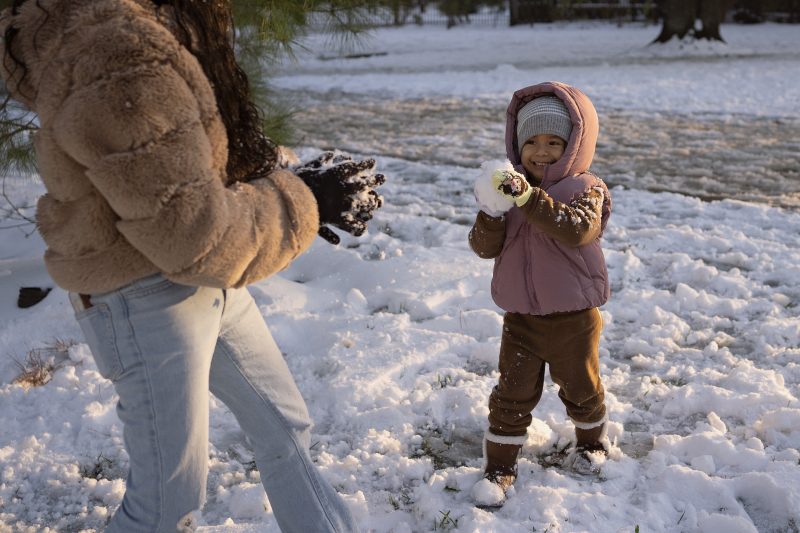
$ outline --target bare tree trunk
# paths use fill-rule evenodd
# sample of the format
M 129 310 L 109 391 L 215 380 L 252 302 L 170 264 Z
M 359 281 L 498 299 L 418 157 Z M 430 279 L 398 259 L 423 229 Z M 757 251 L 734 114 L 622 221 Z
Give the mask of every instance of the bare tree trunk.
M 664 0 L 662 4 L 663 18 L 663 25 L 660 35 L 652 42 L 657 43 L 664 43 L 675 37 L 681 39 L 688 36 L 698 39 L 716 40 L 724 42 L 720 32 L 720 27 L 727 11 L 732 5 L 732 0 Z M 701 23 L 700 30 L 695 27 L 698 17 Z
M 519 0 L 509 0 L 509 25 L 512 26 L 519 24 Z
M 652 42 L 656 43 L 664 43 L 677 36 L 680 39 L 693 32 L 698 8 L 698 0 L 664 0 L 662 9 L 664 14 L 662 30 L 658 37 Z
M 702 28 L 695 32 L 695 38 L 702 39 L 724 41 L 720 33 L 720 25 L 724 18 L 729 6 L 729 0 L 700 0 L 699 18 L 702 23 Z
M 390 3 L 390 7 L 392 12 L 393 20 L 393 24 L 396 26 L 402 26 L 404 22 L 405 17 L 404 17 L 402 12 L 402 8 L 399 1 L 395 0 Z

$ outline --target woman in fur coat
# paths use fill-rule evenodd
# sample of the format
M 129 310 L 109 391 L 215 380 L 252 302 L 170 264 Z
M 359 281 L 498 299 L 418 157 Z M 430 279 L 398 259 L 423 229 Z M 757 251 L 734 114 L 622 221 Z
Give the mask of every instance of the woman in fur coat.
M 38 115 L 40 127 L 34 138 L 39 171 L 47 191 L 37 203 L 37 224 L 48 247 L 44 261 L 54 281 L 69 292 L 77 318 L 101 374 L 114 383 L 130 466 L 124 499 L 108 525 L 108 531 L 171 531 L 191 529 L 205 496 L 208 457 L 209 389 L 232 410 L 253 448 L 261 479 L 282 532 L 356 531 L 356 527 L 342 499 L 320 475 L 308 454 L 311 422 L 304 401 L 246 286 L 283 269 L 309 246 L 317 233 L 335 241 L 329 223 L 358 236 L 382 199 L 371 189 L 384 180 L 374 172 L 375 163 L 328 154 L 290 172 L 279 150 L 260 130 L 260 116 L 250 97 L 247 79 L 234 58 L 231 0 L 16 0 L 0 19 L 2 74 L 11 95 Z

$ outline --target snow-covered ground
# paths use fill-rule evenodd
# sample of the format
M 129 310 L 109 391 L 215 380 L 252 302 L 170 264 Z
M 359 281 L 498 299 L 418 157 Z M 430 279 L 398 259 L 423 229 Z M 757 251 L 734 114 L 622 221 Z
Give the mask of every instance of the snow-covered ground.
M 409 28 L 380 30 L 357 51 L 386 53 L 357 59 L 337 59 L 323 37 L 312 37 L 298 64 L 285 64 L 274 83 L 301 104 L 302 156 L 310 157 L 328 144 L 377 158 L 389 180 L 381 189 L 386 201 L 367 234 L 333 247 L 320 240 L 287 270 L 251 288 L 303 392 L 316 423 L 312 454 L 325 475 L 348 500 L 365 532 L 615 532 L 619 531 L 798 532 L 800 521 L 800 213 L 769 204 L 792 205 L 798 189 L 798 104 L 800 93 L 800 33 L 795 25 L 723 26 L 728 45 L 644 47 L 659 31 L 654 27 L 571 24 L 513 28 Z M 593 97 L 602 118 L 598 165 L 613 187 L 614 213 L 603 240 L 614 294 L 602 311 L 606 326 L 600 351 L 614 446 L 599 475 L 586 477 L 541 464 L 539 457 L 566 444 L 574 431 L 549 381 L 522 455 L 519 480 L 505 508 L 492 513 L 473 507 L 468 491 L 480 474 L 480 439 L 486 423 L 488 393 L 495 382 L 501 315 L 489 296 L 491 265 L 470 253 L 465 238 L 476 211 L 470 187 L 482 160 L 502 157 L 503 109 L 512 89 L 552 78 L 579 85 Z M 19 286 L 50 284 L 42 265 L 40 239 L 9 229 L 0 231 L 0 531 L 76 531 L 100 528 L 122 498 L 126 460 L 111 384 L 101 379 L 72 318 L 65 293 L 57 288 L 39 305 L 22 311 L 14 306 Z M 202 532 L 277 532 L 244 438 L 230 413 L 212 397 L 209 493 Z M 48 384 L 29 389 L 12 382 L 30 352 L 57 366 Z M 728 199 L 713 202 L 653 189 L 669 178 Z M 16 180 L 7 192 L 21 203 L 33 200 L 41 188 L 33 182 Z

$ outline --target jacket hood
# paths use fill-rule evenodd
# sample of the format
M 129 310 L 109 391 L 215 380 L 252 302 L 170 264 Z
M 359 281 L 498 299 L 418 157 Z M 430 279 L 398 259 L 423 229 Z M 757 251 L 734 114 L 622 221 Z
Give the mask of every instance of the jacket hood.
M 550 81 L 531 86 L 515 91 L 507 110 L 506 133 L 505 137 L 507 157 L 517 170 L 527 175 L 522 166 L 516 138 L 517 115 L 520 109 L 534 98 L 545 95 L 554 95 L 562 100 L 569 112 L 572 123 L 572 131 L 563 155 L 557 162 L 546 167 L 541 187 L 545 189 L 567 176 L 579 174 L 588 171 L 593 159 L 599 131 L 599 123 L 596 111 L 590 99 L 579 89 L 557 81 Z

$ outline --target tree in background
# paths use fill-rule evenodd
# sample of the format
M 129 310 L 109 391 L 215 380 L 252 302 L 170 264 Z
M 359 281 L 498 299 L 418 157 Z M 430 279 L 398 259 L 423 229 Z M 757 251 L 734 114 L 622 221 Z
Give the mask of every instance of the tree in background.
M 720 25 L 724 19 L 726 12 L 734 3 L 730 0 L 662 0 L 660 7 L 663 14 L 663 24 L 659 36 L 652 42 L 657 43 L 664 43 L 670 41 L 673 37 L 715 40 L 724 42 L 720 32 Z M 698 20 L 700 24 L 698 29 Z
M 416 13 L 423 13 L 430 0 L 384 0 L 381 2 L 390 12 L 393 26 L 403 26 L 408 20 L 409 16 L 412 16 Z

